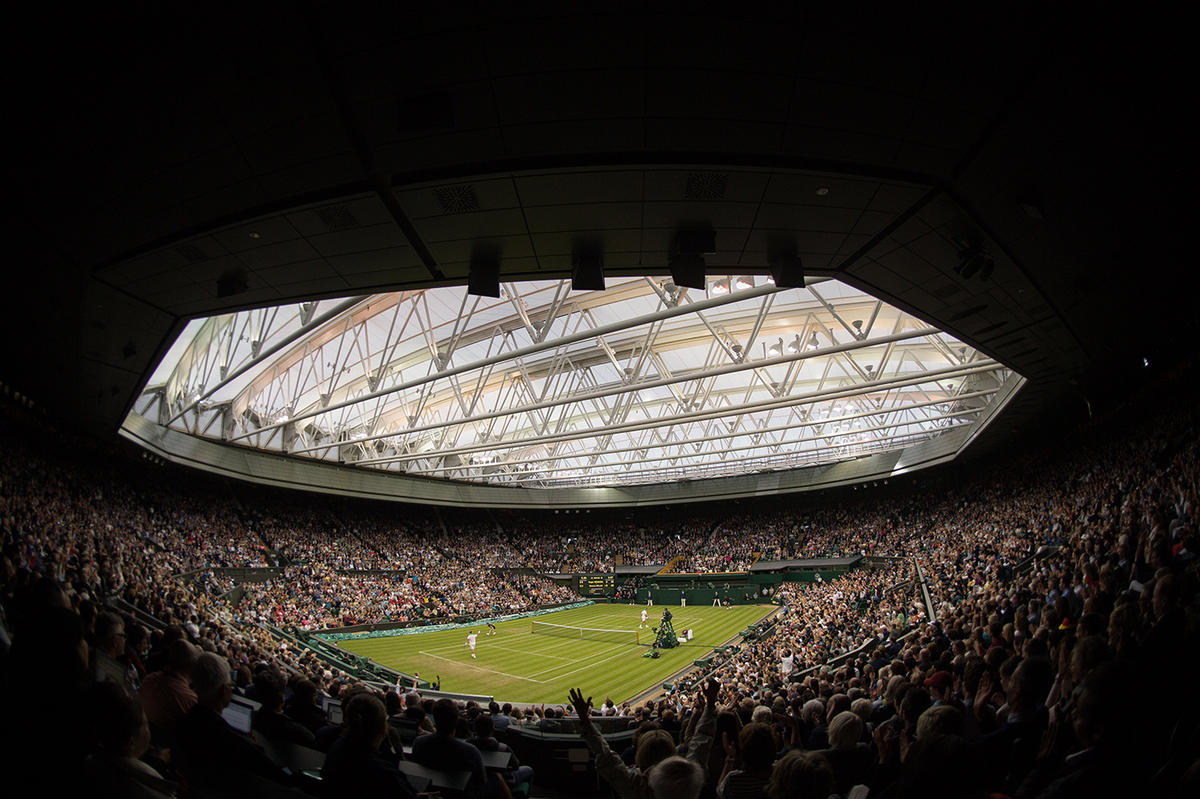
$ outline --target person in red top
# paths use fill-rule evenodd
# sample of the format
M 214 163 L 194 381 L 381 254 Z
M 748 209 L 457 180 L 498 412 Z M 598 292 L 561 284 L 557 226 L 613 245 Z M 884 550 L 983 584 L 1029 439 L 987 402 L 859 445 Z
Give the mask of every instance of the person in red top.
M 168 660 L 163 670 L 149 674 L 143 682 L 138 695 L 150 724 L 162 728 L 170 729 L 197 703 L 197 697 L 189 685 L 190 672 L 198 654 L 195 648 L 185 640 L 177 639 L 170 642 L 168 649 Z

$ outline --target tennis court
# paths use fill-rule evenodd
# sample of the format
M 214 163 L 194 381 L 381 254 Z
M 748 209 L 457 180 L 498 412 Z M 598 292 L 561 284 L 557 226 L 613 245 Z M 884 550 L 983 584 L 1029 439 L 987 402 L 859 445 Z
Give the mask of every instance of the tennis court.
M 501 701 L 565 704 L 569 688 L 578 686 L 599 704 L 607 696 L 620 703 L 661 682 L 696 659 L 701 658 L 771 612 L 773 606 L 671 607 L 676 633 L 693 630 L 690 644 L 661 652 L 659 659 L 643 658 L 655 636 L 648 628 L 639 629 L 641 610 L 648 610 L 648 624 L 657 625 L 664 607 L 598 604 L 534 617 L 497 623 L 497 635 L 487 635 L 486 625 L 408 635 L 345 641 L 340 644 L 346 650 L 407 673 L 419 672 L 424 680 L 440 675 L 442 690 L 495 695 Z M 466 640 L 468 632 L 477 632 L 476 658 L 472 659 Z M 581 633 L 572 628 L 590 628 Z

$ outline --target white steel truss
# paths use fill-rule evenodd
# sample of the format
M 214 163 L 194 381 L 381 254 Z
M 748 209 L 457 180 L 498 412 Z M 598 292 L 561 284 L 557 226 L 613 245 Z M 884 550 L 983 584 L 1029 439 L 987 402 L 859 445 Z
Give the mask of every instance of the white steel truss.
M 470 296 L 459 286 L 244 311 L 192 322 L 160 366 L 133 412 L 186 433 L 305 458 L 436 478 L 531 487 L 614 485 L 724 476 L 821 464 L 902 448 L 978 422 L 1010 374 L 1005 367 L 898 309 L 834 280 L 813 280 L 806 289 L 780 290 L 762 277 L 710 277 L 708 292 L 680 288 L 664 277 L 616 280 L 605 292 L 573 292 L 567 280 L 504 284 L 499 299 Z

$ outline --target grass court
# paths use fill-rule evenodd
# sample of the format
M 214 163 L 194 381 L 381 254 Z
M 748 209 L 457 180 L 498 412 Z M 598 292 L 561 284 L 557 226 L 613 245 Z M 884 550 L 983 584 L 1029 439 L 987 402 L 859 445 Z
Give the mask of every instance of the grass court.
M 338 644 L 345 650 L 406 673 L 419 672 L 424 680 L 440 675 L 442 690 L 495 696 L 500 701 L 565 704 L 569 688 L 580 687 L 585 695 L 593 696 L 598 706 L 608 695 L 619 704 L 660 683 L 770 613 L 773 606 L 693 607 L 670 607 L 677 634 L 691 627 L 694 639 L 687 645 L 663 651 L 659 659 L 643 658 L 655 636 L 649 629 L 638 630 L 642 605 L 599 604 L 528 618 L 497 623 L 497 635 L 488 637 L 486 624 L 417 634 L 343 641 Z M 531 621 L 582 627 L 642 632 L 641 643 L 586 640 L 531 633 Z M 472 660 L 465 638 L 470 631 L 478 632 L 476 658 Z M 658 625 L 663 606 L 647 608 L 649 624 Z

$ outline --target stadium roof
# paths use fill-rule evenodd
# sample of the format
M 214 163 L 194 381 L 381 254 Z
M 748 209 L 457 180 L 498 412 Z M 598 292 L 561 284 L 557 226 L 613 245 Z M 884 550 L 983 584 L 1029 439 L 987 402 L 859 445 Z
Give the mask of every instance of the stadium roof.
M 903 311 L 832 279 L 811 279 L 805 288 L 777 289 L 769 276 L 709 276 L 706 292 L 676 286 L 669 276 L 614 279 L 604 291 L 572 291 L 570 279 L 503 284 L 499 299 L 472 295 L 463 287 L 445 287 L 257 309 L 193 320 L 158 368 L 134 413 L 187 433 L 290 455 L 414 475 L 537 488 L 670 482 L 821 465 L 898 450 L 992 418 L 986 412 L 1012 374 L 1005 366 Z

